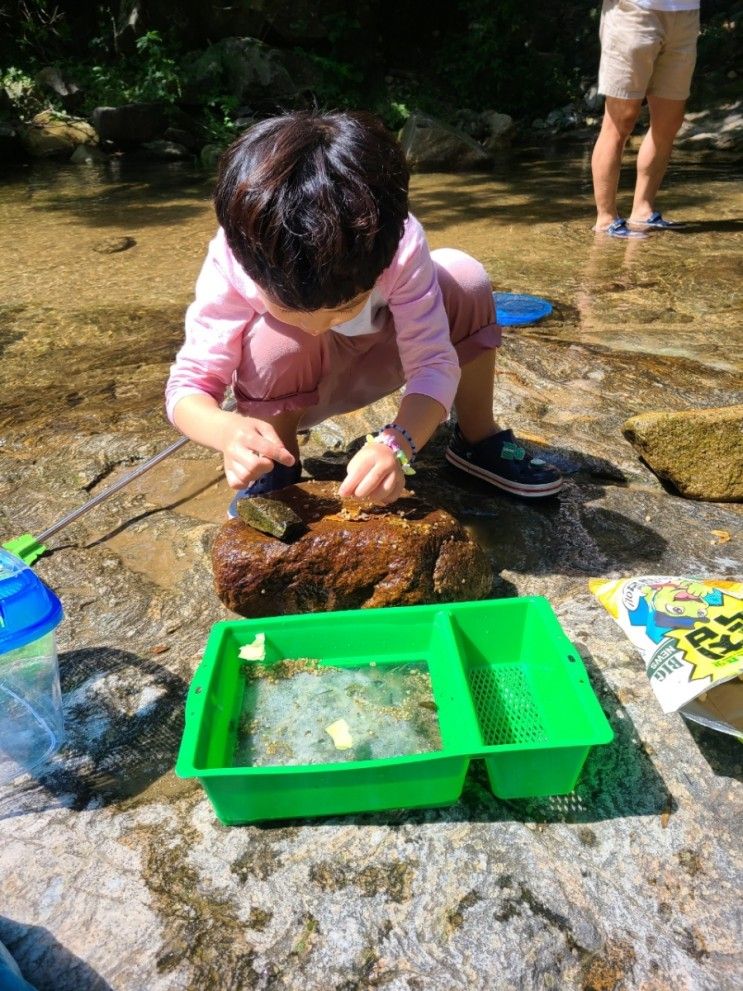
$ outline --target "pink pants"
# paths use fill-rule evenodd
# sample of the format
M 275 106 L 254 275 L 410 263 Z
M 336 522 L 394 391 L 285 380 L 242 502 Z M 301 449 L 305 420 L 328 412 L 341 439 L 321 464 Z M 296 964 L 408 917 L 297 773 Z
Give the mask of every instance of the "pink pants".
M 351 337 L 332 331 L 315 337 L 282 322 L 267 313 L 260 316 L 250 330 L 253 372 L 250 377 L 251 396 L 241 382 L 235 386 L 238 412 L 264 419 L 292 410 L 304 410 L 298 425 L 303 428 L 313 426 L 332 416 L 360 409 L 399 389 L 405 381 L 397 346 L 393 319 L 389 311 L 384 326 L 378 331 Z M 481 264 L 461 251 L 445 248 L 431 252 L 449 321 L 451 338 L 461 365 L 468 364 L 483 352 L 500 346 L 501 332 L 496 323 L 490 280 Z

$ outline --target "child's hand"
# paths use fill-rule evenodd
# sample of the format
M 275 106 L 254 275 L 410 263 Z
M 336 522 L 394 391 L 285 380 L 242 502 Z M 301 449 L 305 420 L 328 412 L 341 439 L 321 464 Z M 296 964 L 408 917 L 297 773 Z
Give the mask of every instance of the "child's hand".
M 285 447 L 274 427 L 269 423 L 249 417 L 234 414 L 223 429 L 221 449 L 223 453 L 225 474 L 228 484 L 235 489 L 240 489 L 270 471 L 276 461 L 288 467 L 295 463 L 295 458 Z
M 405 489 L 405 478 L 400 464 L 392 450 L 383 443 L 366 443 L 349 462 L 346 477 L 339 489 L 340 496 L 367 500 L 379 505 L 386 505 L 397 500 Z

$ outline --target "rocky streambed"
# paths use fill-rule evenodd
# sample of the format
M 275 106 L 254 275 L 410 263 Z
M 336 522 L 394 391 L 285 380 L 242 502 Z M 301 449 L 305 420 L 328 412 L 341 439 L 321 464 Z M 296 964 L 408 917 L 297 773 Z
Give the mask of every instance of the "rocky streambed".
M 569 479 L 559 500 L 526 504 L 453 479 L 444 465 L 445 427 L 427 448 L 414 481 L 416 495 L 450 513 L 481 543 L 493 573 L 492 596 L 546 594 L 580 654 L 616 739 L 593 753 L 571 796 L 507 802 L 492 798 L 482 767 L 473 766 L 461 800 L 448 808 L 231 829 L 220 826 L 199 786 L 173 776 L 186 690 L 213 622 L 231 617 L 214 592 L 209 553 L 229 496 L 217 456 L 190 444 L 58 537 L 35 570 L 58 592 L 67 613 L 59 635 L 68 745 L 47 770 L 0 793 L 1 936 L 40 991 L 359 988 L 422 989 L 734 989 L 739 979 L 743 748 L 661 712 L 634 649 L 587 589 L 588 577 L 652 574 L 741 577 L 741 505 L 683 499 L 659 481 L 623 436 L 622 425 L 634 413 L 740 404 L 740 194 L 725 172 L 689 158 L 675 159 L 668 195 L 689 230 L 626 245 L 593 239 L 586 156 L 558 159 L 534 153 L 503 174 L 417 177 L 413 208 L 427 226 L 432 246 L 456 245 L 482 258 L 497 289 L 536 292 L 553 300 L 556 312 L 545 324 L 506 333 L 497 373 L 496 411 L 530 446 L 560 464 Z M 2 353 L 0 522 L 3 538 L 38 531 L 174 439 L 161 414 L 161 392 L 203 249 L 213 229 L 206 180 L 178 169 L 127 174 L 31 171 L 2 186 L 0 346 Z M 325 423 L 302 439 L 305 477 L 329 483 L 342 477 L 346 447 L 389 417 L 391 399 L 369 410 Z M 102 254 L 96 244 L 132 238 L 128 249 Z

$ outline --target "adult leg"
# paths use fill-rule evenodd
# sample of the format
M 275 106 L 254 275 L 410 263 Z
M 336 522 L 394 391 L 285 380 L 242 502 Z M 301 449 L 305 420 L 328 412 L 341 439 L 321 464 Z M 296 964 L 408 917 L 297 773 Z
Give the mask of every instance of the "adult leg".
M 683 122 L 685 109 L 685 101 L 668 99 L 648 94 L 648 104 L 650 112 L 650 127 L 642 142 L 637 158 L 637 178 L 633 204 L 630 220 L 639 223 L 646 222 L 654 211 L 655 200 L 669 162 L 675 137 Z
M 604 230 L 619 216 L 617 206 L 617 195 L 622 156 L 627 140 L 633 129 L 638 117 L 642 103 L 640 99 L 624 99 L 608 96 L 605 99 L 605 110 L 601 129 L 592 154 L 592 170 L 594 194 L 597 210 L 595 230 Z

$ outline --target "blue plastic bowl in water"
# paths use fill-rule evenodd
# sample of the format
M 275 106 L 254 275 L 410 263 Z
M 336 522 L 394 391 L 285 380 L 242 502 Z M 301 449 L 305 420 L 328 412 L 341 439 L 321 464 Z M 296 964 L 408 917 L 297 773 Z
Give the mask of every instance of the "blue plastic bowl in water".
M 501 326 L 524 325 L 536 322 L 552 313 L 553 308 L 550 302 L 540 297 L 525 294 L 503 293 L 493 293 L 496 311 L 496 321 Z

